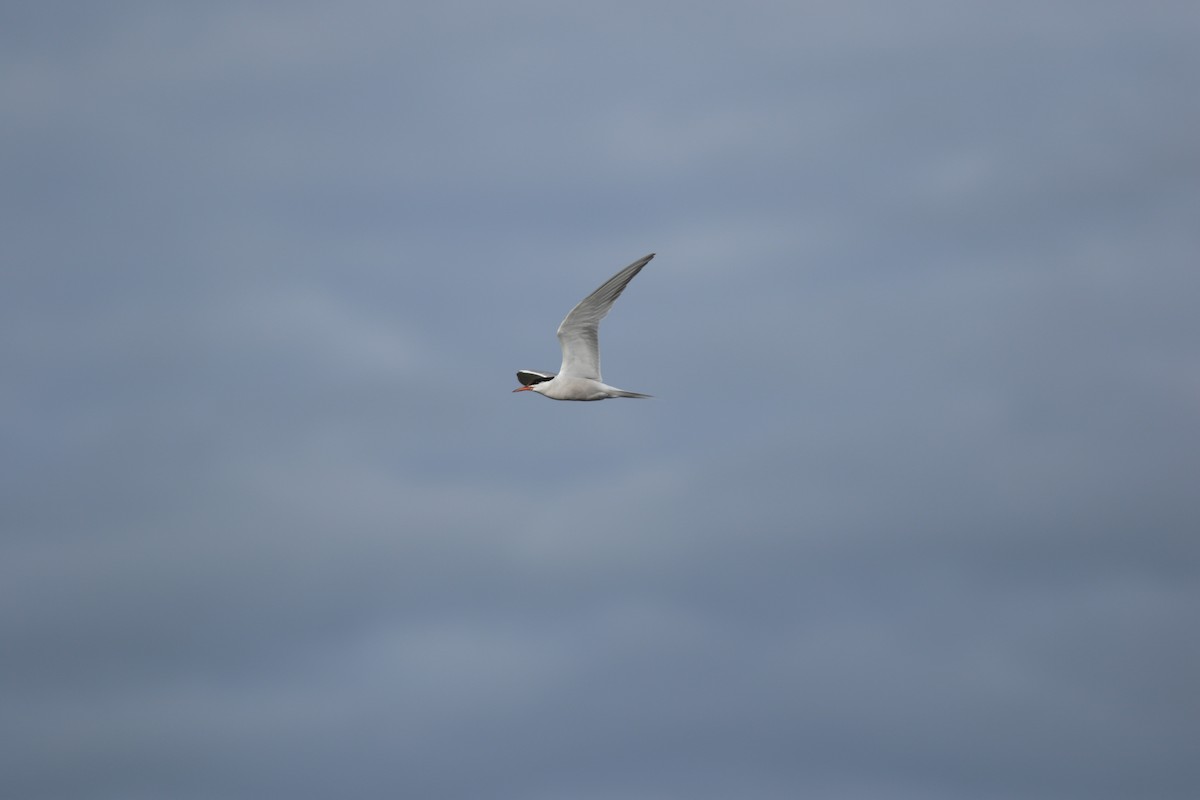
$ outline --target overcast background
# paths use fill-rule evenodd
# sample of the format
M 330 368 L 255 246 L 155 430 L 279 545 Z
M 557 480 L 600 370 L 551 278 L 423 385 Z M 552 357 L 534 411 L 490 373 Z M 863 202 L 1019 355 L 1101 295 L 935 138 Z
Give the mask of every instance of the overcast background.
M 6 3 L 0 14 L 0 794 L 9 799 L 424 798 L 523 800 L 1195 798 L 1200 795 L 1200 89 L 1200 14 L 1194 2 L 881 2 Z M 567 309 L 623 265 L 657 251 L 603 325 L 605 380 L 656 399 L 583 404 L 510 394 L 516 368 L 557 370 L 555 328 Z

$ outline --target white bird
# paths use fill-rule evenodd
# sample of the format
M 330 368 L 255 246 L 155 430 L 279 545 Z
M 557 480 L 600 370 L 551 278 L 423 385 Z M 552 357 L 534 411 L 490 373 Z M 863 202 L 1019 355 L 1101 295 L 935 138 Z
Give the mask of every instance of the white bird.
M 651 253 L 621 270 L 574 307 L 559 325 L 557 332 L 563 355 L 562 363 L 558 374 L 521 370 L 517 371 L 517 379 L 524 385 L 513 392 L 532 391 L 556 400 L 590 401 L 621 397 L 645 398 L 651 395 L 622 390 L 604 383 L 601 378 L 598 333 L 599 324 L 630 281 L 656 254 Z

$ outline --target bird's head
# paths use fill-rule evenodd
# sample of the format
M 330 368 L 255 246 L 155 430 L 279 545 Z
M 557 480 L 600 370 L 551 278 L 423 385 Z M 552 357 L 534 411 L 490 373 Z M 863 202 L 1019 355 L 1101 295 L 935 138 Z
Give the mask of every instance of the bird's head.
M 518 370 L 517 373 L 518 380 L 523 384 L 520 388 L 513 390 L 513 392 L 532 391 L 543 393 L 545 388 L 544 384 L 548 383 L 555 375 L 528 370 Z

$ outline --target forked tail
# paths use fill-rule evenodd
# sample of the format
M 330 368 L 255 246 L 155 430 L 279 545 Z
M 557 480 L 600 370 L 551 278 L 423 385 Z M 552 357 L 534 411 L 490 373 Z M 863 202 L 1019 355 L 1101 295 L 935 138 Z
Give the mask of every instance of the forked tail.
M 630 398 L 652 398 L 652 395 L 627 391 L 619 390 L 615 393 L 617 397 Z

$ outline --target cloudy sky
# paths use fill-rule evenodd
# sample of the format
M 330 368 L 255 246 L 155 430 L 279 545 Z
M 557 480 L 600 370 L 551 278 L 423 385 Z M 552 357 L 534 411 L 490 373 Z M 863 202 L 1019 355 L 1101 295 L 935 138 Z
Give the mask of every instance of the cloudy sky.
M 164 3 L 6 3 L 0 35 L 0 796 L 22 800 L 404 798 L 526 800 L 1195 798 L 1200 791 L 1200 314 L 1200 13 L 1193 2 L 518 2 Z M 656 399 L 583 404 L 512 394 L 515 369 L 557 369 L 556 324 L 572 305 L 622 266 L 657 251 L 603 325 L 606 380 Z

